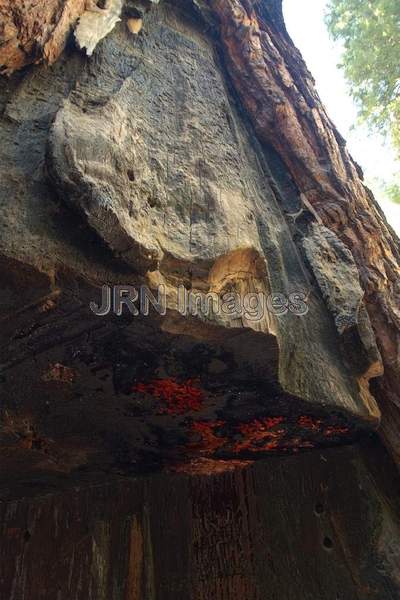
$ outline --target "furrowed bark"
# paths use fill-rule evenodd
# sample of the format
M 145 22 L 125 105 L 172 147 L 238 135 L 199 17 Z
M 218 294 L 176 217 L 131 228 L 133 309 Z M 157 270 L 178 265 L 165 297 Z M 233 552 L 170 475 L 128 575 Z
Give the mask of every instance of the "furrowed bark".
M 365 293 L 364 301 L 373 326 L 384 367 L 384 374 L 373 386 L 383 412 L 381 432 L 396 459 L 400 460 L 398 436 L 393 421 L 398 423 L 400 402 L 400 359 L 399 355 L 400 305 L 400 258 L 398 237 L 387 223 L 370 190 L 364 185 L 362 171 L 349 154 L 344 140 L 328 116 L 315 89 L 314 82 L 299 52 L 294 46 L 285 28 L 280 2 L 248 2 L 237 0 L 210 0 L 211 5 L 219 17 L 222 38 L 228 69 L 242 102 L 251 118 L 260 140 L 272 146 L 283 160 L 299 190 L 304 194 L 305 210 L 310 210 L 309 203 L 322 223 L 335 233 L 351 251 L 357 265 L 361 284 Z M 368 374 L 372 377 L 381 375 L 376 362 Z
M 399 595 L 398 504 L 400 447 L 399 432 L 399 244 L 316 93 L 313 79 L 286 31 L 279 0 L 184 0 L 180 1 L 110 0 L 102 9 L 89 2 L 49 0 L 45 3 L 0 1 L 0 63 L 2 70 L 0 93 L 0 395 L 0 526 L 0 597 L 9 600 L 260 600 L 266 598 L 344 600 L 394 600 Z M 166 310 L 143 310 L 137 291 L 141 286 L 155 294 L 163 286 Z M 91 310 L 108 285 L 112 312 L 101 317 Z M 182 291 L 191 294 L 195 312 L 181 311 Z M 121 307 L 120 293 L 141 311 L 136 317 Z M 261 314 L 250 301 L 262 297 L 270 302 Z M 217 310 L 205 310 L 226 296 L 232 298 Z

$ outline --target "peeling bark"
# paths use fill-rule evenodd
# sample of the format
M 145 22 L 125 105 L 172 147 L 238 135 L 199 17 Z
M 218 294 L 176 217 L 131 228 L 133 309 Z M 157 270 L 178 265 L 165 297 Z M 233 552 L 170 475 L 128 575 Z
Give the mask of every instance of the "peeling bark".
M 73 26 L 85 9 L 86 0 L 51 0 L 44 2 L 37 2 L 30 0 L 16 0 L 12 2 L 8 0 L 1 0 L 0 5 L 0 73 L 8 75 L 21 68 L 33 63 L 45 62 L 51 65 L 57 60 L 64 49 Z

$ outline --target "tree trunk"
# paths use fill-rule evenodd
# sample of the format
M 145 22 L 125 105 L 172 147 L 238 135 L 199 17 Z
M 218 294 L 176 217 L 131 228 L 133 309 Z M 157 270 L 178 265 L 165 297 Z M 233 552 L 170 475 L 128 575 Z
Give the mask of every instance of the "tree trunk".
M 321 104 L 311 76 L 285 29 L 279 0 L 108 1 L 104 8 L 73 0 L 38 2 L 0 0 L 0 63 L 3 74 L 0 91 L 0 178 L 1 374 L 1 599 L 29 600 L 289 599 L 395 599 L 400 591 L 398 467 L 400 289 L 398 240 L 362 180 L 362 173 Z

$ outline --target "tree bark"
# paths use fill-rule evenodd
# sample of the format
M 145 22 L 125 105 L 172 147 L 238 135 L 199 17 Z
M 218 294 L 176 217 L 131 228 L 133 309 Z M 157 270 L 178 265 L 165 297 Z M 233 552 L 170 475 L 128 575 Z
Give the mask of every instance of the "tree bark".
M 393 599 L 399 594 L 398 517 L 399 322 L 399 244 L 315 92 L 313 79 L 286 31 L 279 0 L 257 0 L 109 1 L 103 9 L 84 2 L 12 3 L 0 0 L 2 86 L 0 90 L 0 186 L 1 363 L 0 494 L 3 531 L 1 597 L 13 599 L 133 600 L 262 598 Z M 112 311 L 102 317 L 92 311 L 107 286 Z M 146 310 L 149 293 L 165 293 L 165 306 Z M 136 316 L 118 301 L 128 293 Z M 54 561 L 53 575 L 47 576 L 49 561 Z M 182 298 L 193 303 L 182 310 Z
M 373 197 L 371 191 L 364 185 L 362 171 L 349 154 L 344 140 L 328 116 L 315 89 L 314 82 L 299 52 L 294 46 L 285 29 L 280 2 L 267 3 L 213 0 L 212 4 L 221 19 L 221 30 L 228 66 L 242 101 L 251 117 L 260 139 L 274 148 L 283 160 L 297 186 L 323 223 L 340 238 L 351 251 L 358 267 L 360 281 L 365 293 L 364 302 L 371 319 L 384 366 L 384 375 L 373 386 L 383 414 L 381 432 L 397 461 L 400 457 L 397 435 L 394 430 L 393 419 L 398 420 L 400 370 L 399 353 L 400 302 L 399 275 L 399 241 Z M 380 375 L 373 366 L 370 376 Z

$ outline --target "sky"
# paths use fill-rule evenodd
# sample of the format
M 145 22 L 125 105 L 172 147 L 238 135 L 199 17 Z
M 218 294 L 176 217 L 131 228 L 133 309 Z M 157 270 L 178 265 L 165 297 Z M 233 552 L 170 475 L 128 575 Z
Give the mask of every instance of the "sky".
M 295 44 L 299 48 L 308 67 L 315 79 L 318 92 L 332 119 L 347 142 L 352 157 L 362 166 L 368 184 L 373 190 L 391 225 L 400 235 L 400 204 L 393 203 L 381 197 L 378 189 L 374 189 L 373 178 L 390 180 L 391 176 L 400 169 L 395 160 L 394 150 L 377 134 L 372 136 L 364 127 L 357 125 L 357 109 L 350 95 L 341 69 L 337 66 L 341 59 L 341 45 L 330 39 L 324 20 L 324 15 L 327 0 L 283 0 L 284 13 L 287 29 Z

